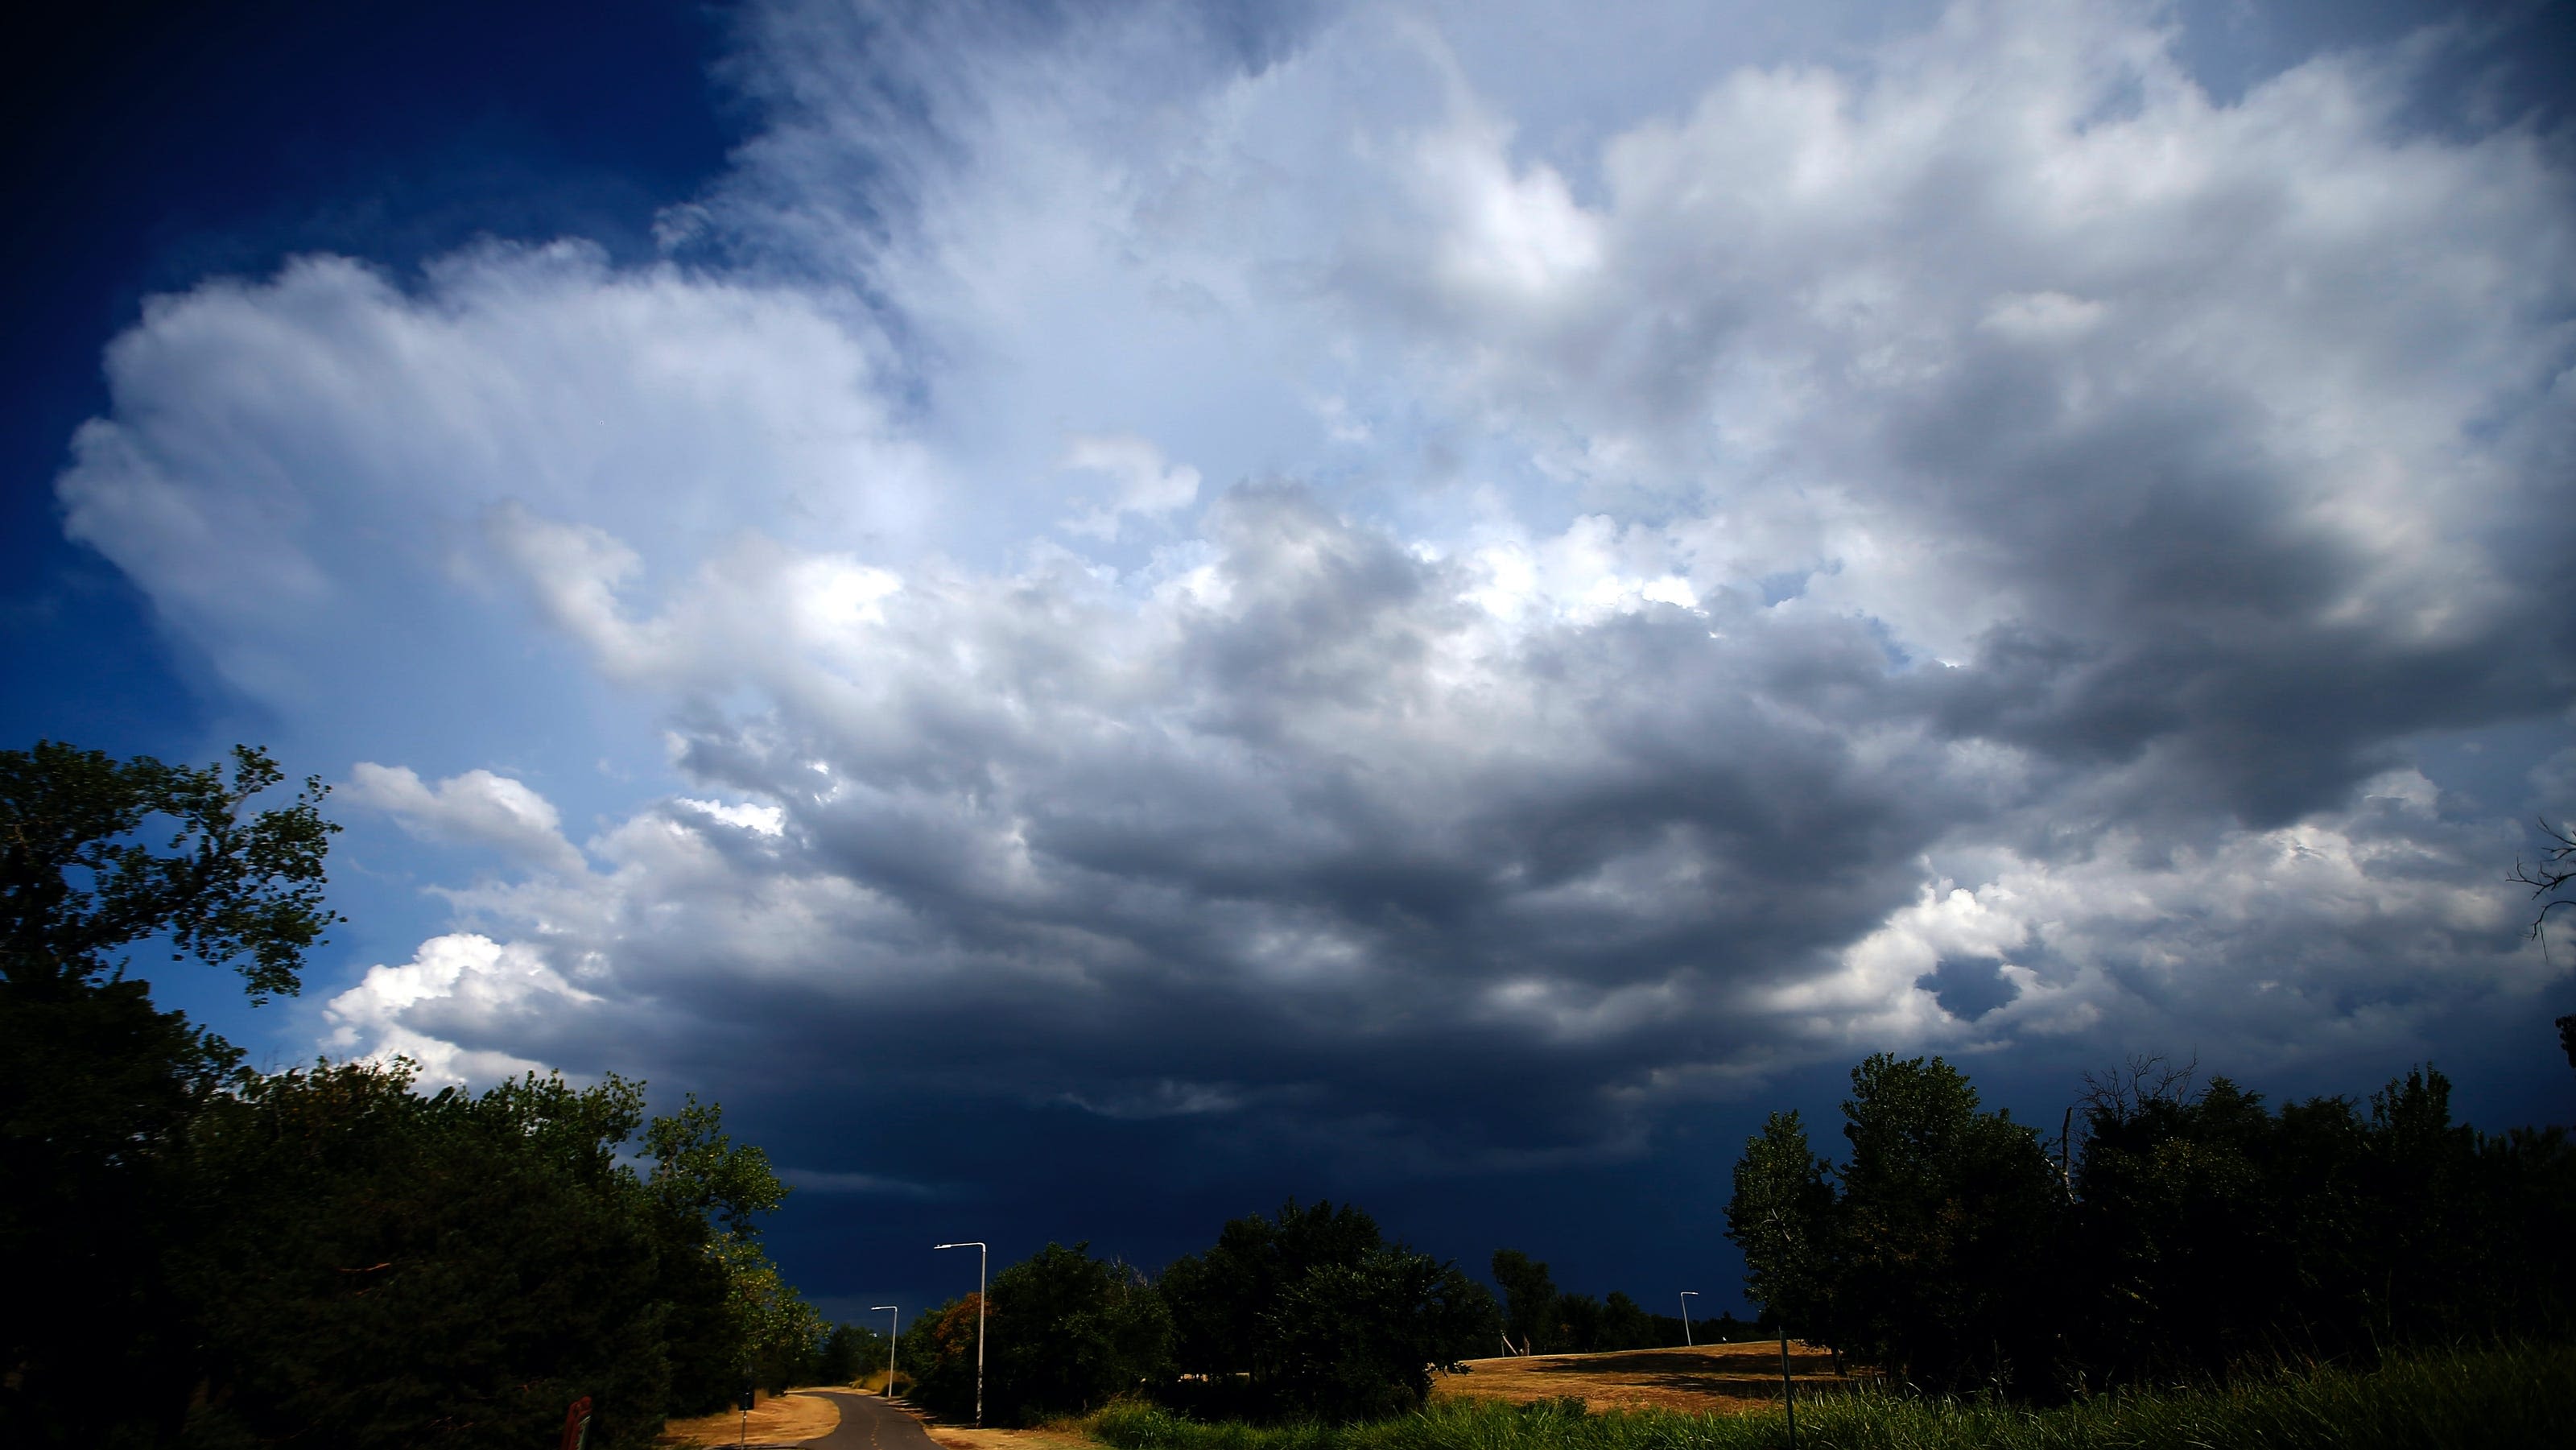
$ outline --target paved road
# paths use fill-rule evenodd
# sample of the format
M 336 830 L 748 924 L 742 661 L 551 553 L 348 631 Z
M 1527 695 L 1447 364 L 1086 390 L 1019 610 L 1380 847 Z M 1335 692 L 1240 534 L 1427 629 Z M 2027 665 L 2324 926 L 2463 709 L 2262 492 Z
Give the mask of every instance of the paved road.
M 920 1424 L 878 1395 L 830 1390 L 803 1391 L 830 1398 L 840 1412 L 840 1422 L 828 1436 L 803 1443 L 815 1450 L 938 1450 Z

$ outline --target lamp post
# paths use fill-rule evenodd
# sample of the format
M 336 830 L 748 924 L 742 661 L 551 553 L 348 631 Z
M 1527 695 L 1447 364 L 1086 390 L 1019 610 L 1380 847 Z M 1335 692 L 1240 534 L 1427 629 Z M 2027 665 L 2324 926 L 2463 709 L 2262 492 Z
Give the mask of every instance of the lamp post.
M 1696 1297 L 1699 1291 L 1680 1291 L 1683 1325 L 1685 1332 L 1685 1347 L 1693 1347 L 1690 1318 L 1687 1301 L 1690 1297 Z
M 899 1308 L 893 1305 L 871 1306 L 871 1312 L 882 1310 L 891 1312 L 888 1364 L 888 1381 L 884 1391 L 885 1397 L 892 1397 L 894 1392 L 896 1363 L 896 1344 L 899 1337 Z
M 986 1292 L 989 1248 L 979 1240 L 936 1244 L 935 1250 L 944 1250 L 974 1247 L 979 1250 L 978 1328 L 977 1348 L 976 1428 L 982 1428 L 984 1385 Z

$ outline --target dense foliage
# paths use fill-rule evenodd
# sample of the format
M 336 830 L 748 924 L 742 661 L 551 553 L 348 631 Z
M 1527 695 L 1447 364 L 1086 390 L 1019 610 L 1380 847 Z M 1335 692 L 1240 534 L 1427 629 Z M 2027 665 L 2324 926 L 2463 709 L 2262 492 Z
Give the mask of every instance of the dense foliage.
M 2451 1121 L 2447 1082 L 2429 1067 L 2406 1074 L 2361 1106 L 2327 1097 L 2273 1109 L 2223 1077 L 2194 1088 L 2184 1075 L 2137 1069 L 2088 1093 L 2080 1152 L 2063 1143 L 2054 1157 L 2033 1129 L 1982 1109 L 1968 1079 L 1943 1061 L 1878 1056 L 1858 1066 L 1844 1111 L 1851 1158 L 1838 1167 L 1813 1154 L 1797 1114 L 1775 1114 L 1738 1161 L 1727 1229 L 1747 1255 L 1749 1296 L 1806 1338 L 1886 1368 L 1903 1382 L 1934 1388 L 1999 1387 L 2040 1398 L 2284 1358 L 2368 1355 L 2392 1346 L 2500 1336 L 2563 1335 L 2576 1319 L 2576 1258 L 2564 1230 L 2576 1202 L 2576 1152 L 2558 1129 L 2487 1136 Z
M 876 1377 L 879 1385 L 888 1367 L 888 1335 L 869 1326 L 843 1323 L 832 1326 L 816 1346 L 810 1369 L 793 1377 L 796 1383 L 832 1386 L 856 1384 Z
M 1092 1258 L 1087 1245 L 1053 1246 L 993 1277 L 986 1321 L 985 1422 L 1006 1425 L 1089 1409 L 1139 1391 L 1202 1412 L 1344 1421 L 1421 1405 L 1434 1371 L 1496 1344 L 1501 1323 L 1490 1293 L 1455 1268 L 1386 1240 L 1370 1216 L 1347 1205 L 1289 1203 L 1275 1216 L 1250 1215 L 1225 1224 L 1215 1246 L 1170 1264 L 1158 1284 L 1124 1265 Z M 930 1311 L 904 1333 L 900 1354 L 915 1399 L 947 1418 L 962 1419 L 974 1413 L 978 1302 L 970 1295 Z
M 1051 1243 L 1040 1253 L 993 1276 L 983 1332 L 988 1334 L 984 1414 L 987 1424 L 1019 1424 L 1054 1413 L 1081 1413 L 1117 1395 L 1162 1384 L 1170 1376 L 1170 1322 L 1161 1298 L 1136 1270 L 1090 1256 L 1087 1243 L 1067 1248 Z M 925 1314 L 904 1336 L 899 1357 L 913 1384 L 910 1397 L 948 1418 L 964 1422 L 975 1413 L 978 1304 L 971 1294 Z
M 1432 1369 L 1486 1353 L 1499 1334 L 1499 1318 L 1490 1293 L 1456 1268 L 1385 1240 L 1373 1218 L 1354 1207 L 1321 1202 L 1302 1207 L 1292 1201 L 1272 1217 L 1251 1215 L 1226 1223 L 1214 1247 L 1168 1266 L 1161 1287 L 1172 1308 L 1176 1361 L 1212 1388 L 1239 1390 L 1237 1407 L 1259 1414 L 1343 1419 L 1390 1412 L 1422 1403 Z
M 756 1223 L 784 1194 L 759 1149 L 731 1144 L 712 1104 L 645 1121 L 640 1086 L 613 1078 L 591 1089 L 533 1076 L 482 1093 L 418 1093 L 405 1065 L 347 1064 L 256 1076 L 221 1039 L 156 1006 L 119 951 L 138 946 L 241 972 L 254 997 L 296 992 L 305 955 L 333 919 L 319 898 L 328 835 L 317 782 L 279 809 L 253 809 L 280 774 L 263 754 L 238 750 L 228 775 L 45 745 L 0 757 L 0 1199 L 0 1261 L 10 1264 L 13 1312 L 0 1318 L 0 1444 L 492 1447 L 549 1443 L 571 1400 L 588 1395 L 598 1408 L 593 1445 L 649 1445 L 665 1414 L 715 1409 L 750 1370 L 776 1387 L 812 1366 L 823 1328 L 759 1252 Z

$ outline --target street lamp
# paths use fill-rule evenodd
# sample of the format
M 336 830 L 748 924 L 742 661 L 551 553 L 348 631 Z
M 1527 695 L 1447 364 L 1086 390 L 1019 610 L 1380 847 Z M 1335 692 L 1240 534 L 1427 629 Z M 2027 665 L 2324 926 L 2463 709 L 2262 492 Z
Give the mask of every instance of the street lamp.
M 976 1241 L 934 1244 L 935 1251 L 976 1247 L 979 1251 L 978 1330 L 977 1352 L 976 1428 L 982 1428 L 984 1385 L 986 1290 L 989 1249 L 985 1243 Z
M 883 1393 L 887 1397 L 892 1397 L 895 1383 L 896 1355 L 896 1343 L 899 1338 L 899 1308 L 893 1305 L 871 1306 L 871 1312 L 882 1310 L 892 1312 L 889 1343 L 888 1366 L 888 1381 Z
M 1696 1297 L 1699 1291 L 1680 1291 L 1683 1326 L 1685 1330 L 1685 1347 L 1693 1347 L 1690 1319 L 1687 1301 L 1690 1297 Z

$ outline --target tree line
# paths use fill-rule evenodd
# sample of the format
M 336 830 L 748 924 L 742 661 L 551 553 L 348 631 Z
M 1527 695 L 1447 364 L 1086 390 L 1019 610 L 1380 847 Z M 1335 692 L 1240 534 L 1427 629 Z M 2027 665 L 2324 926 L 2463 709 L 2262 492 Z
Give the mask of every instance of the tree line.
M 985 1339 L 984 1415 L 987 1423 L 1009 1425 L 1093 1409 L 1122 1396 L 1141 1396 L 1200 1418 L 1340 1422 L 1403 1413 L 1425 1402 L 1435 1373 L 1499 1354 L 1597 1351 L 1680 1345 L 1686 1334 L 1680 1317 L 1649 1314 L 1624 1292 L 1600 1299 L 1557 1291 L 1546 1265 L 1515 1249 L 1498 1250 L 1489 1263 L 1502 1298 L 1458 1268 L 1388 1239 L 1372 1217 L 1352 1204 L 1290 1202 L 1272 1215 L 1250 1214 L 1225 1223 L 1212 1246 L 1169 1263 L 1159 1277 L 1092 1254 L 1088 1244 L 1052 1245 L 994 1275 L 985 1301 L 966 1295 L 930 1310 L 904 1333 L 899 1352 L 914 1399 L 944 1417 L 962 1420 L 975 1412 L 978 1311 Z M 1703 1338 L 1740 1334 L 1751 1327 L 1728 1316 L 1694 1321 Z
M 749 1376 L 782 1389 L 832 1347 L 819 1317 L 783 1282 L 759 1246 L 759 1224 L 785 1193 L 760 1149 L 732 1142 L 713 1103 L 647 1118 L 642 1084 L 611 1077 L 591 1088 L 536 1074 L 480 1092 L 420 1092 L 409 1065 L 351 1062 L 256 1075 L 219 1036 L 154 1003 L 129 954 L 141 950 L 240 972 L 254 1001 L 297 991 L 305 957 L 338 918 L 322 903 L 329 824 L 315 779 L 283 807 L 255 808 L 282 775 L 265 753 L 243 747 L 225 768 L 172 766 L 47 743 L 0 754 L 0 1183 L 0 1263 L 8 1264 L 9 1312 L 0 1315 L 0 1443 L 220 1447 L 297 1443 L 406 1449 L 550 1444 L 575 1399 L 593 1401 L 592 1445 L 649 1446 L 667 1416 L 719 1409 Z
M 2404 1345 L 2565 1336 L 2576 1326 L 2576 1148 L 2559 1128 L 2486 1134 L 2452 1120 L 2447 1079 L 2428 1066 L 2407 1072 L 2364 1102 L 2325 1096 L 2274 1107 L 2223 1076 L 2202 1083 L 2150 1059 L 2093 1080 L 2056 1141 L 1982 1104 L 1968 1077 L 1942 1060 L 1874 1055 L 1852 1070 L 1841 1163 L 1817 1155 L 1797 1112 L 1773 1113 L 1737 1162 L 1726 1228 L 1748 1262 L 1747 1296 L 1801 1337 L 1885 1370 L 1901 1383 L 1945 1391 L 1987 1387 L 2042 1400 L 2115 1384 L 2216 1375 L 2247 1364 L 2367 1358 Z
M 1507 1353 L 1590 1353 L 1666 1347 L 1691 1343 L 1720 1343 L 1747 1337 L 1760 1327 L 1728 1313 L 1712 1318 L 1693 1318 L 1686 1324 L 1681 1316 L 1651 1313 L 1625 1292 L 1613 1291 L 1602 1299 L 1557 1290 L 1547 1265 L 1516 1249 L 1497 1250 L 1491 1261 L 1492 1278 L 1503 1291 L 1503 1350 Z

